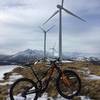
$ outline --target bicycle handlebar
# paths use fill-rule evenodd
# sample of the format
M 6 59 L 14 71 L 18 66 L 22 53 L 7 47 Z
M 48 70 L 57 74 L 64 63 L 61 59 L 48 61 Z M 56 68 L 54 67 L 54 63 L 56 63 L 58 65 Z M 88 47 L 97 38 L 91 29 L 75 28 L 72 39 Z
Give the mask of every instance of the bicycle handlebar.
M 40 59 L 33 62 L 24 64 L 22 66 L 30 67 L 35 65 L 41 61 L 43 59 Z M 50 63 L 60 62 L 60 58 L 52 58 L 54 59 L 49 59 Z
M 21 65 L 24 66 L 30 67 L 36 65 L 39 61 L 40 63 L 40 60 L 36 60 L 38 61 L 35 61 L 31 63 L 28 63 Z

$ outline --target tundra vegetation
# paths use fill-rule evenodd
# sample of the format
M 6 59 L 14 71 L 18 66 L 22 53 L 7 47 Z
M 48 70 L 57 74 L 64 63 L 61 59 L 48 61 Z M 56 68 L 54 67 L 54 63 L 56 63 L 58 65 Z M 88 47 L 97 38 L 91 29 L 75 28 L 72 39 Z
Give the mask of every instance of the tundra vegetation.
M 92 62 L 84 61 L 76 61 L 69 63 L 65 63 L 61 65 L 62 70 L 66 69 L 70 69 L 75 71 L 80 76 L 82 83 L 82 87 L 80 95 L 82 96 L 86 96 L 91 98 L 89 99 L 96 100 L 100 100 L 100 90 L 99 85 L 100 87 L 100 79 L 94 79 L 96 78 L 92 79 L 88 77 L 91 75 L 93 75 L 100 76 L 100 65 L 91 63 Z M 4 80 L 0 81 L 0 83 L 4 83 L 9 81 L 10 76 L 14 73 L 17 73 L 17 75 L 22 75 L 24 77 L 29 78 L 35 81 L 36 81 L 35 77 L 34 77 L 32 72 L 29 67 L 18 67 L 14 69 L 10 72 L 4 74 Z M 58 93 L 55 86 L 55 80 L 57 75 L 56 72 L 55 72 L 53 76 L 54 76 L 54 77 L 50 83 L 48 89 L 45 91 L 48 93 L 48 97 L 51 97 L 56 98 L 58 94 Z M 41 78 L 41 76 L 45 75 L 45 73 L 48 69 L 49 68 L 46 64 L 42 63 L 40 63 L 35 66 L 34 67 L 35 70 L 39 77 Z M 6 100 L 6 98 L 9 94 L 8 89 L 11 87 L 9 86 L 11 85 L 7 84 L 2 86 L 0 86 L 0 100 Z M 78 96 L 79 97 L 75 97 L 71 100 L 80 100 L 82 99 Z

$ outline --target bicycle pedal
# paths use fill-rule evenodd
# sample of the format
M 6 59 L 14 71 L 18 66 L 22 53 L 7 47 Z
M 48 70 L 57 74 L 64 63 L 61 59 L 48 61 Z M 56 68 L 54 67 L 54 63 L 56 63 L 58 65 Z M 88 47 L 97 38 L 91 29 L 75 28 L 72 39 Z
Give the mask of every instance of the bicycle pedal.
M 42 95 L 42 93 L 38 93 L 38 97 L 41 97 Z

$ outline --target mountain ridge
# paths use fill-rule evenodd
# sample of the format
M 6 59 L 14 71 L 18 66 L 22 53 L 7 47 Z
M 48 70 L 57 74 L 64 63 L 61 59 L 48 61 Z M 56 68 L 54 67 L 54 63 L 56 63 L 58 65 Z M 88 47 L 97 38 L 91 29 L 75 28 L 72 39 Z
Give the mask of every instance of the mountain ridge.
M 4 54 L 0 55 L 0 64 L 16 64 L 30 62 L 36 59 L 40 59 L 44 57 L 44 52 L 42 50 L 38 50 L 34 49 L 35 50 L 29 49 L 25 49 L 27 50 L 21 51 L 12 55 L 2 55 Z M 82 60 L 95 61 L 99 61 L 100 59 L 99 54 L 97 54 L 98 57 L 95 56 L 95 54 L 82 53 L 74 52 L 64 52 L 63 55 L 63 59 L 75 60 L 84 61 Z M 49 52 L 47 52 L 47 57 L 52 57 L 52 54 Z

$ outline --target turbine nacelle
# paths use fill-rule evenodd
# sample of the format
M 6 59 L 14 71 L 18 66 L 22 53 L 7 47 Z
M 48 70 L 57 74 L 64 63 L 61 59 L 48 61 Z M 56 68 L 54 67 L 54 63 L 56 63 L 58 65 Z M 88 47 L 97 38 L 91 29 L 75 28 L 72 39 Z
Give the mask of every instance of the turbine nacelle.
M 57 8 L 62 9 L 63 7 L 61 5 L 57 5 Z
M 45 29 L 43 32 L 46 34 L 46 33 Z
M 53 26 L 46 30 L 44 29 L 40 26 L 39 27 L 45 34 L 51 30 L 51 29 L 55 27 L 55 25 L 53 25 Z

